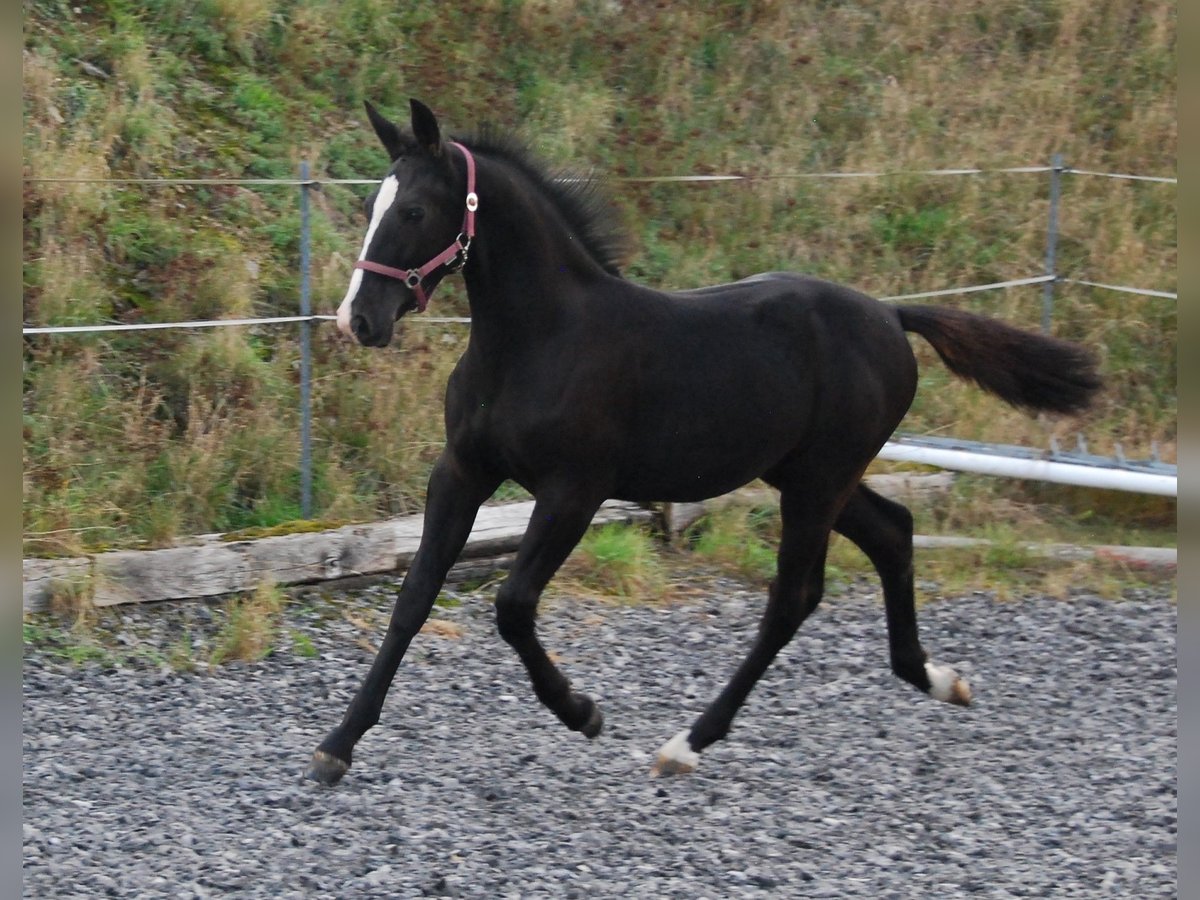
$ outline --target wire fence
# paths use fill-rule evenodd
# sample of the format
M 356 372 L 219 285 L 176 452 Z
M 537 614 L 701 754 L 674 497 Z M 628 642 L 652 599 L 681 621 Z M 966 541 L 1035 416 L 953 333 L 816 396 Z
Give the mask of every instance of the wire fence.
M 939 169 L 741 174 L 702 174 L 647 176 L 616 176 L 606 180 L 615 183 L 705 183 L 739 181 L 876 178 L 906 176 L 950 176 L 1004 174 L 1042 174 L 1055 171 L 1055 165 L 988 168 L 964 167 Z M 273 178 L 164 178 L 160 177 L 126 178 L 66 177 L 36 176 L 22 179 L 27 183 L 82 184 L 106 184 L 118 186 L 277 186 L 319 187 L 325 185 L 376 185 L 379 179 L 302 177 L 293 179 Z M 1101 177 L 1112 179 L 1177 184 L 1177 177 L 1114 173 L 1059 167 L 1060 174 Z
M 156 330 L 178 330 L 299 324 L 301 329 L 300 404 L 301 427 L 300 470 L 302 516 L 312 517 L 311 388 L 311 326 L 335 320 L 336 316 L 311 312 L 311 229 L 309 209 L 311 191 L 327 185 L 367 186 L 379 183 L 373 179 L 311 177 L 307 161 L 301 163 L 298 178 L 152 178 L 24 177 L 26 183 L 105 185 L 119 187 L 237 186 L 299 188 L 300 218 L 300 315 L 289 316 L 216 319 L 158 323 L 137 323 L 49 326 L 23 325 L 23 336 L 86 334 Z M 1054 285 L 1063 283 L 1154 298 L 1179 300 L 1177 292 L 1064 277 L 1055 270 L 1061 185 L 1064 176 L 1087 177 L 1176 185 L 1178 178 L 1077 169 L 1065 165 L 1057 153 L 1049 165 L 990 168 L 967 167 L 915 170 L 629 176 L 613 177 L 605 180 L 619 184 L 705 184 L 764 181 L 863 179 L 895 177 L 947 177 L 1000 175 L 1051 175 L 1045 271 L 1039 274 L 998 282 L 879 297 L 888 302 L 942 297 L 1041 284 L 1043 288 L 1042 330 L 1048 332 L 1052 315 Z M 427 325 L 470 325 L 470 317 L 418 316 L 412 321 Z M 1128 460 L 1113 458 L 1111 468 L 1129 468 Z M 990 453 L 980 445 L 979 453 Z M 1086 465 L 1096 465 L 1093 457 Z

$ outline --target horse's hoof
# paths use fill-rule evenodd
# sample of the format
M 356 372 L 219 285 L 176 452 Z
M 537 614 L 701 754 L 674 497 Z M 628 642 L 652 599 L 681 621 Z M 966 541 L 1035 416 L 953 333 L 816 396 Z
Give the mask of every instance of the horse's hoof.
M 954 669 L 946 666 L 940 666 L 925 662 L 925 668 L 930 684 L 929 694 L 936 699 L 955 705 L 964 706 L 969 706 L 972 698 L 971 690 L 967 681 L 957 674 Z
M 305 777 L 316 782 L 329 786 L 335 785 L 345 775 L 349 768 L 349 764 L 325 751 L 318 750 L 314 752 L 313 757 Z
M 680 732 L 661 748 L 654 764 L 651 769 L 651 776 L 686 774 L 696 770 L 700 760 L 700 754 L 692 749 L 688 739 L 688 730 Z
M 599 736 L 603 727 L 604 718 L 597 704 L 589 699 L 591 706 L 591 711 L 587 721 L 580 730 L 583 735 L 589 739 L 593 739 Z

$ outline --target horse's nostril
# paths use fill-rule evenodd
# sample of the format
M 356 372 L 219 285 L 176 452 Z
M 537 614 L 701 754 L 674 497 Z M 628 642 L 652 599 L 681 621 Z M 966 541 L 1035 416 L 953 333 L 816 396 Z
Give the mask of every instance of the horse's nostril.
M 351 320 L 351 330 L 354 335 L 361 338 L 367 330 L 367 323 L 365 317 L 361 315 L 354 315 Z

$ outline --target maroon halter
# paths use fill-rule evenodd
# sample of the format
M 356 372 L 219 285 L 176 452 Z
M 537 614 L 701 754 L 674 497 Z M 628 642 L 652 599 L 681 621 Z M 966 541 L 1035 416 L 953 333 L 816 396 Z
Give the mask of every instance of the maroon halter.
M 475 214 L 480 201 L 475 191 L 475 163 L 472 155 L 466 147 L 456 142 L 448 142 L 461 151 L 466 161 L 467 175 L 467 192 L 462 230 L 453 243 L 445 250 L 419 268 L 405 270 L 365 260 L 357 261 L 353 267 L 394 278 L 403 282 L 416 296 L 418 312 L 425 312 L 429 298 L 422 285 L 423 280 L 435 270 L 444 265 L 452 271 L 458 271 L 466 263 L 471 243 L 475 235 Z

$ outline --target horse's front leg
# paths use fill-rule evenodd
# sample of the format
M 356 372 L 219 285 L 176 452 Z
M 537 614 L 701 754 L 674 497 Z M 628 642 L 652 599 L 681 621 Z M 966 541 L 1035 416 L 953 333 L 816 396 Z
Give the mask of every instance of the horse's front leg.
M 329 786 L 339 781 L 351 765 L 353 748 L 365 732 L 377 723 L 384 700 L 401 660 L 413 638 L 424 624 L 450 567 L 458 557 L 472 529 L 479 506 L 494 492 L 500 480 L 463 467 L 448 449 L 436 463 L 429 482 L 422 535 L 418 551 L 400 589 L 383 642 L 363 683 L 353 699 L 341 723 L 327 735 L 314 754 L 306 776 Z
M 539 491 L 532 516 L 509 575 L 499 588 L 496 599 L 496 615 L 499 634 L 515 650 L 527 669 L 535 695 L 569 728 L 593 739 L 601 732 L 603 718 L 594 701 L 586 695 L 573 691 L 567 679 L 549 657 L 537 637 L 535 625 L 537 605 L 543 589 L 586 531 L 600 503 L 586 499 L 576 490 Z

